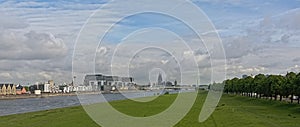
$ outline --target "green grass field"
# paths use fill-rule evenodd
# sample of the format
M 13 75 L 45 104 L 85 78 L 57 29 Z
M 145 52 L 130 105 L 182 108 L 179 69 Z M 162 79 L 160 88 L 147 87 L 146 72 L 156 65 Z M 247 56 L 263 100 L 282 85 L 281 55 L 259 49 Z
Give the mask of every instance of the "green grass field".
M 197 101 L 193 106 L 189 113 L 175 126 L 180 127 L 197 127 L 201 126 L 206 127 L 300 127 L 300 105 L 259 99 L 253 99 L 246 97 L 227 95 L 224 94 L 217 108 L 211 117 L 203 123 L 198 123 L 198 117 L 203 103 L 206 96 L 206 92 L 200 92 L 198 96 Z M 93 122 L 85 112 L 82 107 L 70 107 L 72 108 L 53 109 L 55 110 L 44 111 L 22 114 L 0 117 L 0 127 L 99 127 L 95 122 Z M 120 111 L 129 115 L 136 116 L 150 116 L 162 111 L 168 107 L 173 102 L 177 95 L 164 95 L 151 102 L 143 103 L 138 103 L 127 100 L 110 102 L 114 107 Z

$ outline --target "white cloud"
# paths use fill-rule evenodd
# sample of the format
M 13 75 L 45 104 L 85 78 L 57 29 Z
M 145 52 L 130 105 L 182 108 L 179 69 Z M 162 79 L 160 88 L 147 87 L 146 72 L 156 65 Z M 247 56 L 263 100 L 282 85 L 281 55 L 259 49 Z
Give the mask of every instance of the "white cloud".
M 10 73 L 6 72 L 2 72 L 4 73 L 0 73 L 0 77 L 3 79 L 12 79 L 13 78 Z
M 45 79 L 52 79 L 52 77 L 49 73 L 45 72 L 39 72 L 38 75 Z
M 202 2 L 213 3 L 217 4 L 216 3 L 220 4 L 224 4 L 225 3 L 226 4 L 239 5 L 243 3 L 243 1 L 241 0 L 191 0 L 194 2 Z
M 67 48 L 64 42 L 59 38 L 53 37 L 55 36 L 51 34 L 41 33 L 37 33 L 33 31 L 26 33 L 19 33 L 11 31 L 3 31 L 5 32 L 0 32 L 0 43 L 1 47 L 0 54 L 0 59 L 5 60 L 3 59 L 20 60 L 32 60 L 55 59 L 59 58 L 64 57 L 66 56 Z
M 258 66 L 254 67 L 247 67 L 240 65 L 237 66 L 233 65 L 229 65 L 231 66 L 227 66 L 227 73 L 232 76 L 239 77 L 245 74 L 248 75 L 256 75 L 260 73 L 265 73 L 267 72 L 266 68 Z
M 25 19 L 18 17 L 11 15 L 13 16 L 4 13 L 0 11 L 1 12 L 0 15 L 0 30 L 7 29 L 20 29 L 28 27 L 29 25 Z
M 95 2 L 79 3 L 67 1 L 53 2 L 23 2 L 7 1 L 0 4 L 0 71 L 5 72 L 0 75 L 0 80 L 11 76 L 16 81 L 23 81 L 27 82 L 51 79 L 62 81 L 68 80 L 71 76 L 71 59 L 74 41 L 80 29 L 88 17 L 98 8 L 102 6 L 104 2 Z M 223 38 L 224 46 L 228 60 L 228 76 L 238 76 L 243 74 L 258 73 L 281 73 L 287 70 L 298 70 L 299 57 L 297 57 L 299 53 L 300 25 L 299 9 L 295 9 L 275 16 L 267 16 L 263 19 L 256 19 L 261 15 L 274 11 L 271 15 L 288 8 L 280 8 L 276 9 L 268 8 L 263 8 L 268 2 L 255 2 L 235 0 L 228 0 L 224 1 L 218 0 L 198 0 L 201 2 L 210 2 L 217 6 L 212 9 L 210 5 L 204 9 L 209 14 L 216 13 L 213 15 L 208 15 L 214 22 Z M 218 64 L 211 66 L 209 54 L 212 49 L 205 49 L 205 45 L 199 45 L 200 40 L 190 37 L 187 43 L 191 46 L 191 50 L 177 40 L 173 43 L 164 41 L 165 43 L 160 42 L 159 46 L 171 51 L 170 53 L 176 57 L 176 60 L 168 54 L 159 52 L 146 52 L 136 56 L 133 68 L 141 68 L 133 71 L 135 71 L 136 76 L 143 76 L 145 70 L 149 70 L 154 67 L 166 65 L 165 70 L 169 73 L 177 73 L 179 69 L 177 65 L 185 66 L 185 70 L 181 70 L 195 78 L 194 72 L 195 68 L 199 69 L 203 79 L 202 83 L 206 83 L 210 81 L 211 69 L 220 70 Z M 109 73 L 111 57 L 116 45 L 108 42 L 97 49 L 97 71 L 103 73 Z M 127 45 L 117 51 L 120 52 L 114 57 L 120 61 L 128 61 L 136 51 L 148 45 L 146 43 Z M 107 26 L 114 20 L 117 14 L 104 10 L 101 11 L 104 16 L 101 26 Z M 88 38 L 84 44 L 78 46 L 83 50 L 88 49 L 89 44 L 98 38 Z M 118 63 L 114 66 L 118 69 L 119 73 L 123 72 L 122 68 L 126 68 L 127 64 Z M 83 69 L 88 66 L 85 59 L 81 59 L 79 68 Z M 178 24 L 168 23 L 167 27 L 178 26 Z M 93 27 L 89 30 L 94 31 L 100 29 L 99 27 Z M 93 22 L 95 26 L 99 26 L 98 22 Z M 210 33 L 203 33 L 203 36 L 208 36 Z M 240 8 L 234 11 L 234 6 Z M 158 37 L 163 35 L 157 33 Z M 172 74 L 172 78 L 177 77 Z M 87 54 L 79 54 L 83 56 Z M 198 67 L 195 64 L 197 61 Z

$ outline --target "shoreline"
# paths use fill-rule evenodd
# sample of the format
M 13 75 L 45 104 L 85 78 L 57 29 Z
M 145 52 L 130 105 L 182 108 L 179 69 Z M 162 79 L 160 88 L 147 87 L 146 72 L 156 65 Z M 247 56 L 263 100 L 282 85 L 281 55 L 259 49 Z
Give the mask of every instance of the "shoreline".
M 38 98 L 45 98 L 52 97 L 65 96 L 69 96 L 86 95 L 103 94 L 118 94 L 123 93 L 127 92 L 125 93 L 138 92 L 144 92 L 142 91 L 119 91 L 111 92 L 113 91 L 107 92 L 100 91 L 97 91 L 93 92 L 80 92 L 76 93 L 78 92 L 66 93 L 43 93 L 40 95 L 31 94 L 17 95 L 4 95 L 6 96 L 0 95 L 0 100 L 14 100 L 21 99 Z
M 62 94 L 58 93 L 60 94 L 49 94 L 35 95 L 33 94 L 29 95 L 31 94 L 19 95 L 12 95 L 0 96 L 0 100 L 13 100 L 22 99 L 37 98 L 44 98 L 49 97 L 64 96 L 74 96 L 78 94 L 74 93 Z
M 11 100 L 22 99 L 37 98 L 46 98 L 51 97 L 66 96 L 77 96 L 78 93 L 75 92 L 71 92 L 73 93 L 43 93 L 40 95 L 31 94 L 17 95 L 12 95 L 0 96 L 0 100 Z M 85 94 L 89 95 L 98 94 L 101 92 L 82 92 L 84 93 L 80 93 L 78 94 Z
M 101 91 L 85 92 L 80 92 L 64 93 L 43 93 L 40 95 L 31 94 L 15 95 L 0 95 L 0 101 L 3 100 L 13 100 L 22 99 L 39 98 L 46 98 L 50 97 L 67 96 L 72 96 L 83 95 L 87 95 L 104 94 L 120 94 L 127 93 L 131 93 L 148 92 L 145 90 L 129 90 L 127 91 Z M 162 92 L 157 90 L 158 94 Z M 169 92 L 173 93 L 171 91 L 167 91 Z

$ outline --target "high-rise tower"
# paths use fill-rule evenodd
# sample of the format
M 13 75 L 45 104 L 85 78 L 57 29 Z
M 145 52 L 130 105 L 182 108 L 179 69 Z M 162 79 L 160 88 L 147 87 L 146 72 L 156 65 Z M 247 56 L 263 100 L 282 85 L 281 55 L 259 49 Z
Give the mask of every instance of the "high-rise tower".
M 159 73 L 158 78 L 157 85 L 162 85 L 162 77 L 161 73 Z

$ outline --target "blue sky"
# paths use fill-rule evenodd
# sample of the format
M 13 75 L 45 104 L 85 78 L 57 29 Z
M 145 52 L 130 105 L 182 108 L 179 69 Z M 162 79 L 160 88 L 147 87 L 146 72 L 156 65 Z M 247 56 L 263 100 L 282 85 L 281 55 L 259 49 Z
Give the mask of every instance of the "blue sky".
M 115 15 L 102 8 L 109 1 L 93 0 L 89 1 L 73 0 L 35 0 L 37 1 L 8 0 L 10 1 L 0 0 L 0 82 L 33 83 L 37 81 L 42 82 L 52 79 L 58 82 L 70 82 L 72 73 L 72 55 L 76 38 L 80 30 L 89 17 L 97 10 L 105 16 L 104 20 L 109 24 L 111 20 L 116 19 Z M 222 40 L 227 59 L 227 78 L 239 76 L 243 74 L 256 74 L 260 73 L 277 74 L 283 74 L 289 71 L 300 71 L 300 57 L 298 57 L 300 44 L 299 42 L 300 36 L 299 26 L 300 18 L 300 0 L 250 0 L 246 1 L 240 0 L 192 0 L 192 2 L 202 9 L 212 22 L 216 29 L 219 33 Z M 180 35 L 183 39 L 192 43 L 197 40 L 194 33 L 181 22 L 167 16 L 151 13 L 146 13 L 125 18 L 115 26 L 105 39 L 105 43 L 99 47 L 99 51 L 103 56 L 98 64 L 106 64 L 103 59 L 109 59 L 117 45 L 129 34 L 135 31 L 143 28 L 152 27 L 163 28 Z M 184 51 L 181 47 L 174 44 L 172 48 L 176 48 L 183 66 L 189 66 L 188 53 L 194 54 L 200 63 L 209 59 L 205 49 L 199 45 L 194 47 L 192 52 Z M 176 38 L 159 37 L 155 38 L 150 37 L 140 39 L 156 41 L 160 40 L 162 44 L 170 45 Z M 208 67 L 204 65 L 198 68 L 202 71 L 203 83 L 209 83 L 209 70 L 213 67 Z M 164 63 L 172 60 L 165 57 L 158 59 Z M 109 70 L 100 67 L 99 71 L 105 73 Z M 147 45 L 146 42 L 141 41 L 141 45 Z M 151 55 L 146 55 L 150 60 Z M 153 66 L 157 64 L 146 65 Z

